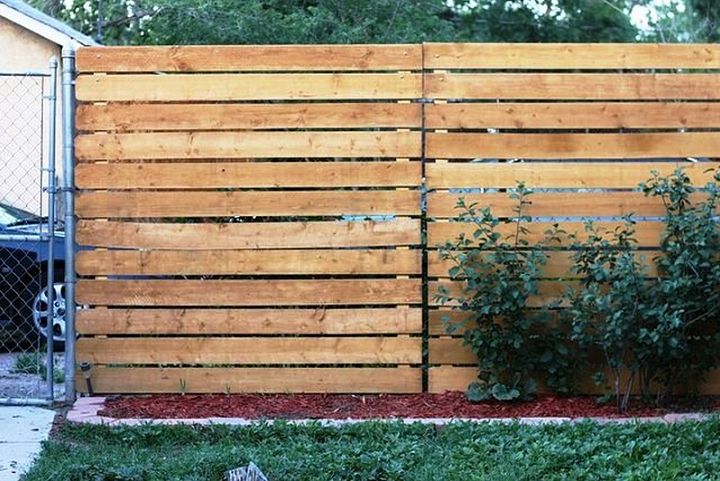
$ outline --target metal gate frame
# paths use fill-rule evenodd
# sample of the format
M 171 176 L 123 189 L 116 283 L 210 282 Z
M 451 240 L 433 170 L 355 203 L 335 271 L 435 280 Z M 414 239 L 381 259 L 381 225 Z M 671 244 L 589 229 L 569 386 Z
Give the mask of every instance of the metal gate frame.
M 0 74 L 5 77 L 38 78 L 42 79 L 40 90 L 42 102 L 47 101 L 47 107 L 48 117 L 47 122 L 43 122 L 44 105 L 41 106 L 40 129 L 40 146 L 42 155 L 45 136 L 47 136 L 47 159 L 40 158 L 39 178 L 41 179 L 40 203 L 41 207 L 46 194 L 48 209 L 46 234 L 40 226 L 38 234 L 3 235 L 1 239 L 12 242 L 35 241 L 39 243 L 47 243 L 46 277 L 44 285 L 40 278 L 40 289 L 46 288 L 47 300 L 46 307 L 48 315 L 45 356 L 45 387 L 44 398 L 26 398 L 8 397 L 0 398 L 0 405 L 51 405 L 55 402 L 54 381 L 54 343 L 52 339 L 52 334 L 55 294 L 54 286 L 55 282 L 54 270 L 55 258 L 54 245 L 56 225 L 56 212 L 57 208 L 56 195 L 58 191 L 56 168 L 57 91 L 58 59 L 53 56 L 49 61 L 48 71 L 9 72 Z M 47 186 L 42 188 L 43 173 L 47 173 Z M 46 95 L 44 87 L 46 80 L 48 88 Z

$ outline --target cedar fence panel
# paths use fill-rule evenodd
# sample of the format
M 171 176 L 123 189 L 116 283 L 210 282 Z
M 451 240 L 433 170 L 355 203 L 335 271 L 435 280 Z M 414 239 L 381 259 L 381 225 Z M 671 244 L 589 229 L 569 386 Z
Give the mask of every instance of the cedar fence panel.
M 428 44 L 424 46 L 425 72 L 425 168 L 428 193 L 429 375 L 428 388 L 432 393 L 465 388 L 477 375 L 474 356 L 458 336 L 447 336 L 442 320 L 448 316 L 458 321 L 463 314 L 433 302 L 438 286 L 460 287 L 447 279 L 449 264 L 438 259 L 436 247 L 471 228 L 453 220 L 455 202 L 461 196 L 504 217 L 513 216 L 513 205 L 505 192 L 519 181 L 536 190 L 525 213 L 533 218 L 528 238 L 539 241 L 547 228 L 557 221 L 567 231 L 583 234 L 583 221 L 590 219 L 609 228 L 620 223 L 622 215 L 634 214 L 637 219 L 637 239 L 650 266 L 663 228 L 659 218 L 665 211 L 657 199 L 645 198 L 636 186 L 650 176 L 651 169 L 666 174 L 683 165 L 698 186 L 711 179 L 706 171 L 720 155 L 720 74 L 720 49 L 717 45 Z M 573 279 L 565 280 L 570 263 L 570 252 L 552 251 L 538 295 L 530 299 L 531 306 L 541 306 L 557 297 Z M 717 375 L 706 389 L 717 389 Z
M 454 205 L 460 195 L 507 217 L 513 212 L 505 191 L 521 180 L 536 191 L 526 213 L 534 217 L 529 236 L 538 240 L 549 225 L 559 221 L 564 229 L 579 233 L 586 218 L 612 228 L 627 213 L 637 216 L 637 237 L 650 268 L 662 229 L 663 206 L 636 189 L 653 169 L 665 174 L 682 165 L 697 185 L 705 183 L 720 154 L 720 45 L 523 44 L 428 44 L 420 45 L 123 47 L 82 48 L 78 51 L 76 169 L 77 242 L 94 247 L 78 254 L 78 328 L 77 361 L 93 363 L 93 381 L 96 392 L 413 392 L 464 389 L 476 375 L 473 357 L 457 336 L 446 336 L 441 318 L 461 315 L 433 301 L 438 285 L 458 287 L 447 278 L 449 264 L 438 259 L 436 246 L 468 229 L 456 221 Z M 553 251 L 545 271 L 541 291 L 531 304 L 542 306 L 564 290 L 571 261 L 568 251 Z M 718 393 L 716 377 L 705 388 Z
M 78 254 L 78 303 L 89 306 L 78 313 L 77 361 L 92 363 L 94 387 L 99 392 L 414 392 L 422 391 L 422 301 L 420 233 L 421 199 L 421 45 L 393 46 L 195 47 L 89 48 L 78 51 L 77 178 L 78 243 L 97 247 Z

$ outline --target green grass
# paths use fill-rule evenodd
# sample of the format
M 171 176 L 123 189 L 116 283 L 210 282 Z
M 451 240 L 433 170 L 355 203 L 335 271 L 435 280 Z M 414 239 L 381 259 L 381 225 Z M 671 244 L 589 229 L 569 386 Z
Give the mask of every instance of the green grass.
M 17 356 L 11 372 L 16 373 L 38 375 L 40 378 L 45 379 L 47 370 L 46 363 L 46 353 L 43 351 L 34 351 L 32 352 L 22 353 Z M 64 372 L 55 365 L 53 368 L 53 379 L 55 383 L 62 383 L 65 379 Z
M 53 440 L 46 443 L 37 463 L 27 476 L 26 480 L 94 480 L 221 480 L 225 470 L 254 461 L 273 481 L 372 480 L 409 480 L 414 481 L 469 480 L 614 480 L 660 481 L 665 480 L 720 480 L 720 418 L 701 423 L 690 422 L 671 425 L 655 424 L 597 425 L 589 422 L 574 425 L 534 426 L 491 424 L 455 424 L 439 430 L 423 425 L 366 423 L 335 429 L 316 425 L 296 426 L 284 424 L 235 427 L 142 426 L 138 427 L 65 426 Z

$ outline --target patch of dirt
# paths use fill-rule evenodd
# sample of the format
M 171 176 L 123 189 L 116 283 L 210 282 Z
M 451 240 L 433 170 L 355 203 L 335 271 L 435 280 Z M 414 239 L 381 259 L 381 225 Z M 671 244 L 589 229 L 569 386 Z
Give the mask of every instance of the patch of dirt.
M 29 399 L 42 399 L 46 397 L 47 390 L 45 381 L 40 375 L 20 373 L 14 372 L 17 359 L 22 353 L 0 353 L 0 398 Z M 64 395 L 64 383 L 56 383 L 54 387 L 55 389 L 55 399 L 61 399 Z M 60 368 L 64 368 L 64 354 L 59 353 L 55 355 L 55 365 Z
M 100 415 L 121 418 L 145 418 L 168 419 L 222 417 L 233 417 L 253 419 L 357 419 L 380 418 L 501 418 L 528 417 L 620 417 L 612 404 L 600 405 L 593 397 L 569 397 L 542 396 L 532 401 L 507 403 L 501 402 L 470 403 L 462 392 L 448 392 L 441 394 L 383 395 L 324 395 L 320 394 L 276 395 L 247 394 L 227 395 L 173 395 L 125 396 L 107 399 L 105 410 L 100 411 Z M 666 414 L 672 410 L 644 406 L 638 401 L 622 417 L 648 417 Z M 707 398 L 692 407 L 697 411 L 699 406 L 707 410 L 720 410 L 720 400 L 716 398 Z M 678 405 L 671 412 L 678 412 Z

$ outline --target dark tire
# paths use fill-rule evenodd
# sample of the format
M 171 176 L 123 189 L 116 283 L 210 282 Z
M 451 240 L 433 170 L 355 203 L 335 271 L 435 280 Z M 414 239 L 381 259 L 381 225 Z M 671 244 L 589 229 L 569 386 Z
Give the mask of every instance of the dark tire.
M 47 276 L 44 271 L 40 278 L 42 282 L 37 285 L 33 293 L 32 299 L 30 303 L 30 322 L 34 335 L 35 339 L 39 339 L 44 343 L 47 337 L 44 332 L 50 319 L 54 338 L 53 343 L 53 350 L 60 352 L 65 350 L 64 333 L 64 280 L 65 270 L 61 267 L 56 266 L 54 271 L 55 277 L 55 287 L 53 291 L 56 297 L 55 308 L 48 309 L 47 303 L 42 300 L 47 298 L 47 289 L 46 282 Z M 59 304 L 62 308 L 58 310 L 58 299 L 62 300 Z M 50 317 L 41 314 L 50 312 Z

